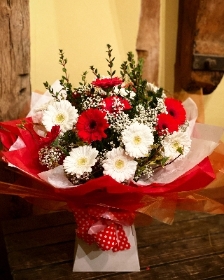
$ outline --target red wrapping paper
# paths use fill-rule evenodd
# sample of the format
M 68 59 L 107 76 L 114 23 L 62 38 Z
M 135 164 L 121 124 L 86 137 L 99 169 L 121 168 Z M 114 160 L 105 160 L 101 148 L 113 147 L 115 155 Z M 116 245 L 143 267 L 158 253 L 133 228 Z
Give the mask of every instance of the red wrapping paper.
M 55 188 L 38 177 L 38 173 L 42 172 L 44 169 L 39 163 L 37 156 L 37 152 L 40 147 L 57 136 L 57 131 L 52 131 L 44 141 L 38 136 L 35 133 L 29 119 L 27 119 L 26 130 L 21 125 L 21 121 L 14 121 L 5 123 L 1 123 L 1 140 L 7 150 L 1 152 L 4 160 L 15 166 L 30 177 L 26 179 L 22 176 L 18 184 L 11 184 L 0 182 L 0 193 L 5 194 L 18 195 L 34 203 L 39 200 L 38 204 L 49 209 L 49 201 L 54 210 L 56 209 L 67 208 L 75 214 L 78 208 L 81 211 L 98 206 L 105 207 L 111 211 L 119 211 L 120 218 L 124 213 L 128 212 L 130 216 L 135 217 L 135 223 L 138 224 L 139 213 L 149 216 L 169 224 L 173 222 L 175 211 L 179 209 L 193 211 L 191 210 L 217 214 L 224 213 L 224 205 L 221 203 L 205 195 L 202 190 L 214 180 L 217 174 L 222 174 L 223 159 L 220 155 L 220 151 L 214 151 L 213 156 L 207 157 L 189 171 L 170 183 L 164 184 L 153 183 L 146 186 L 137 185 L 133 181 L 128 185 L 119 183 L 109 176 L 103 176 L 89 181 L 84 184 L 70 188 L 63 189 Z M 111 214 L 106 222 L 106 226 L 111 226 L 111 231 L 117 230 L 118 226 L 124 224 L 118 219 L 114 219 Z M 10 151 L 8 150 L 18 137 L 22 139 L 26 147 Z M 97 243 L 102 249 L 102 244 Z M 94 224 L 98 221 L 94 219 Z

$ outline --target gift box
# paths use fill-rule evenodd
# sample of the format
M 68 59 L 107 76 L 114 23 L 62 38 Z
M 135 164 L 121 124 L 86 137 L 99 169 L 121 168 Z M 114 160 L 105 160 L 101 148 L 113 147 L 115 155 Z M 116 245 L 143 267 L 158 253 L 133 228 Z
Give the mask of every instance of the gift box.
M 123 228 L 125 232 L 127 238 L 130 244 L 130 249 L 116 252 L 110 251 L 104 251 L 100 250 L 96 244 L 89 245 L 81 239 L 77 238 L 76 237 L 75 252 L 73 271 L 75 272 L 107 271 L 109 272 L 122 271 L 128 272 L 133 271 L 140 271 L 140 268 L 138 256 L 137 243 L 136 234 L 134 226 L 125 226 Z

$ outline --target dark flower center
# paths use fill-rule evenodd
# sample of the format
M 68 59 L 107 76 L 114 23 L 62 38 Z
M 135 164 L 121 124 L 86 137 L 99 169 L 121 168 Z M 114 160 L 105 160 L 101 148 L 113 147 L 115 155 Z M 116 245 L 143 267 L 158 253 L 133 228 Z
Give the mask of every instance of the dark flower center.
M 174 110 L 169 110 L 169 114 L 174 117 L 175 117 L 176 114 Z
M 90 120 L 89 127 L 91 130 L 95 129 L 97 124 L 95 120 L 92 120 L 91 122 Z

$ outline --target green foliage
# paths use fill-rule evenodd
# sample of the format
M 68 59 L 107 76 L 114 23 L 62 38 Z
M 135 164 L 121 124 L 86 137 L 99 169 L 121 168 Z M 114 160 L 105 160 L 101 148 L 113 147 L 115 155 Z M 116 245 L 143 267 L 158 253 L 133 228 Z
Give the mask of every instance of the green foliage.
M 99 74 L 97 69 L 93 66 L 90 66 L 90 68 L 92 71 L 92 73 L 97 77 L 95 78 L 100 78 L 100 74 Z
M 66 94 L 71 94 L 72 92 L 72 85 L 69 81 L 69 77 L 67 73 L 66 64 L 67 64 L 67 60 L 64 56 L 64 54 L 63 50 L 59 49 L 59 63 L 62 67 L 62 73 L 63 71 L 65 75 L 62 75 L 61 80 L 60 78 L 60 83 L 65 91 L 68 93 Z
M 79 83 L 79 85 L 84 86 L 88 85 L 87 84 L 86 77 L 88 72 L 86 71 L 84 72 L 83 73 L 81 77 L 82 80 L 83 81 Z
M 142 90 L 144 90 L 147 83 L 147 81 L 142 79 L 143 60 L 140 59 L 136 64 L 134 57 L 134 55 L 132 52 L 128 52 L 127 56 L 127 60 L 122 63 L 120 69 L 121 69 L 120 73 L 124 80 L 125 79 L 128 77 L 128 78 L 133 84 L 133 85 L 137 91 L 138 92 L 142 92 Z
M 112 78 L 116 72 L 116 70 L 113 70 L 113 62 L 115 59 L 115 57 L 112 58 L 112 52 L 113 50 L 109 44 L 107 44 L 107 49 L 108 49 L 107 51 L 108 55 L 108 59 L 105 60 L 108 62 L 109 71 L 107 71 L 108 75 Z

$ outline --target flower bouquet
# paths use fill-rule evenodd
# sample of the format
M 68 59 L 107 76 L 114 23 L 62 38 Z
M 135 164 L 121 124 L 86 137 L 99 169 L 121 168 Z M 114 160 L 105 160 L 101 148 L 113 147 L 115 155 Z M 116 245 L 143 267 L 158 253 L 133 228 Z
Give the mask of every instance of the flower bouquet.
M 74 88 L 70 82 L 66 67 L 67 61 L 62 50 L 59 51 L 59 60 L 63 73 L 61 80 L 53 86 L 44 83 L 47 91 L 34 106 L 27 118 L 0 123 L 0 135 L 3 146 L 2 156 L 4 160 L 27 175 L 34 180 L 18 185 L 0 184 L 0 192 L 19 195 L 29 200 L 42 198 L 42 205 L 49 201 L 64 202 L 74 214 L 76 222 L 77 249 L 74 270 L 103 271 L 123 270 L 128 271 L 139 270 L 134 225 L 144 223 L 149 216 L 171 225 L 176 209 L 188 209 L 217 213 L 224 213 L 224 206 L 196 192 L 206 187 L 215 177 L 209 157 L 218 145 L 224 128 L 205 125 L 196 123 L 197 111 L 194 103 L 190 98 L 183 103 L 167 96 L 164 90 L 142 79 L 142 60 L 136 63 L 131 52 L 127 54 L 127 60 L 121 64 L 119 77 L 113 69 L 114 59 L 111 46 L 107 44 L 107 59 L 108 67 L 107 76 L 101 76 L 94 66 L 89 67 L 95 76 L 92 82 L 87 82 L 87 72 L 83 73 L 78 87 Z M 122 261 L 129 258 L 126 267 Z

